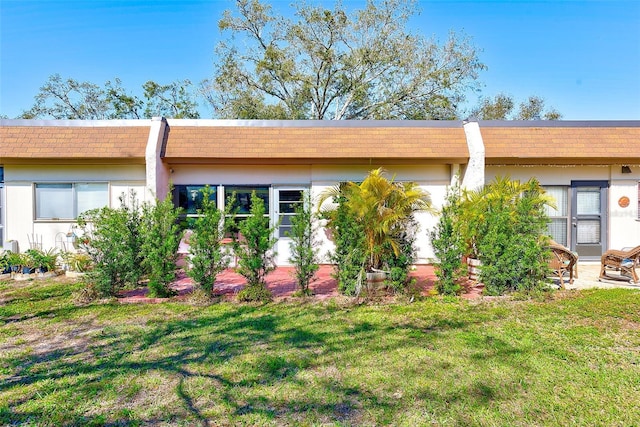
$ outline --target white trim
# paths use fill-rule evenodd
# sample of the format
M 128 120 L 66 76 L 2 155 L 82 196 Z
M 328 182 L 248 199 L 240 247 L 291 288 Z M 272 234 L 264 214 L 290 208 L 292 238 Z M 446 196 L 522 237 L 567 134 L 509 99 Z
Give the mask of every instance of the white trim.
M 166 119 L 160 117 L 156 117 L 151 120 L 150 130 L 145 152 L 146 180 L 146 191 L 145 200 L 152 202 L 156 199 L 164 200 L 168 193 L 170 168 L 164 163 L 161 158 L 164 146 L 166 144 L 165 137 L 165 132 L 167 125 Z
M 473 190 L 483 187 L 485 182 L 485 147 L 478 122 L 468 122 L 464 124 L 464 129 L 469 152 L 469 160 L 462 179 L 461 186 L 466 189 Z

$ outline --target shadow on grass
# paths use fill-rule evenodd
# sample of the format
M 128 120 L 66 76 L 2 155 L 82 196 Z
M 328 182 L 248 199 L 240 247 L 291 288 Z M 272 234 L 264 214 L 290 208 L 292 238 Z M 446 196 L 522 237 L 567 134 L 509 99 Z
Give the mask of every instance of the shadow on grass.
M 329 306 L 276 307 L 237 306 L 220 310 L 216 306 L 191 313 L 192 318 L 177 320 L 153 320 L 135 327 L 110 324 L 91 334 L 85 346 L 71 346 L 36 354 L 19 353 L 3 358 L 0 392 L 12 397 L 6 407 L 0 406 L 0 422 L 10 424 L 30 423 L 36 418 L 40 425 L 129 425 L 163 423 L 208 425 L 216 413 L 223 413 L 229 423 L 301 422 L 358 424 L 367 411 L 374 409 L 374 423 L 394 423 L 394 412 L 403 410 L 404 400 L 380 392 L 385 382 L 346 380 L 339 375 L 341 370 L 360 363 L 361 350 L 372 356 L 408 352 L 417 347 L 438 348 L 440 335 L 466 330 L 474 322 L 470 320 L 441 318 L 395 323 L 365 307 L 352 309 L 348 322 L 337 324 L 344 314 Z M 472 338 L 467 341 L 482 356 L 478 363 L 502 365 L 514 369 L 531 369 L 510 357 L 523 351 L 488 336 L 485 340 Z M 133 384 L 150 372 L 157 373 L 171 391 L 160 395 L 167 402 L 150 409 L 136 400 L 145 401 L 138 395 L 151 392 L 152 385 L 145 383 L 129 397 L 122 397 Z M 483 406 L 505 396 L 503 385 L 477 382 L 470 386 L 465 397 Z M 31 316 L 24 315 L 18 322 L 45 316 L 48 312 L 69 317 L 74 308 L 66 307 L 58 310 L 41 311 Z M 423 394 L 452 401 L 462 398 L 465 391 L 446 394 L 426 388 Z M 281 388 L 297 391 L 292 397 L 276 391 Z M 420 370 L 410 366 L 412 375 L 420 375 Z M 139 413 L 153 413 L 143 418 Z M 399 380 L 411 382 L 412 377 Z

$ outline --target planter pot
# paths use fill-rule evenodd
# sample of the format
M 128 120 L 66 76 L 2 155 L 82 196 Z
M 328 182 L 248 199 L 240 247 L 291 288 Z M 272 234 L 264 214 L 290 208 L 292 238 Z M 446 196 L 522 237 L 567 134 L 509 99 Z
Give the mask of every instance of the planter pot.
M 39 279 L 44 279 L 54 277 L 58 275 L 57 271 L 49 270 L 45 272 L 38 272 L 35 276 Z
M 470 280 L 478 281 L 479 279 L 481 262 L 479 259 L 471 258 L 467 258 L 468 271 L 468 275 Z
M 386 277 L 386 272 L 367 272 L 366 275 L 367 284 L 367 288 L 371 290 L 377 290 L 383 288 Z
M 72 271 L 68 270 L 64 272 L 66 277 L 75 278 L 83 277 L 86 273 L 82 272 Z
M 35 272 L 36 271 L 35 267 L 22 267 L 22 269 L 21 273 L 24 274 L 31 274 Z

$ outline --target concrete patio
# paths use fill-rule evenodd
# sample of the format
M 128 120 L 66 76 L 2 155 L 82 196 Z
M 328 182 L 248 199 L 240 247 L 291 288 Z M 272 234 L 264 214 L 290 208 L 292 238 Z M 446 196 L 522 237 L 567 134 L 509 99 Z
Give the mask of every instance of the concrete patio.
M 614 278 L 608 279 L 601 281 L 599 279 L 601 265 L 600 262 L 578 262 L 578 278 L 574 280 L 573 284 L 566 283 L 565 285 L 567 289 L 579 289 L 602 288 L 624 288 L 640 290 L 640 284 L 631 284 L 627 281 L 623 280 L 617 280 Z

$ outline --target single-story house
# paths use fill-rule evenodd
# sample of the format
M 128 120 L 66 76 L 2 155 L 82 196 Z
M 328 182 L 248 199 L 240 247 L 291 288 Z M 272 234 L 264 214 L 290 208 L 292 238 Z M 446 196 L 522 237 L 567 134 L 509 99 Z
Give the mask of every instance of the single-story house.
M 443 204 L 447 188 L 457 179 L 467 188 L 477 188 L 499 175 L 525 180 L 535 176 L 557 200 L 557 209 L 548 211 L 552 219 L 549 231 L 555 240 L 576 250 L 583 259 L 597 259 L 605 249 L 640 245 L 640 121 L 588 122 L 556 121 L 304 121 L 180 120 L 157 118 L 147 120 L 74 121 L 0 120 L 0 238 L 5 248 L 23 250 L 36 243 L 45 248 L 65 246 L 79 213 L 98 206 L 118 207 L 120 195 L 134 190 L 142 202 L 166 197 L 171 187 L 173 200 L 189 215 L 196 214 L 202 185 L 211 185 L 220 208 L 234 192 L 242 215 L 247 213 L 247 198 L 253 190 L 265 200 L 272 223 L 280 221 L 277 265 L 288 265 L 289 247 L 285 234 L 296 203 L 301 203 L 302 190 L 310 190 L 313 196 L 342 181 L 361 181 L 369 170 L 382 167 L 398 181 L 414 181 L 429 192 L 436 208 Z M 427 263 L 434 257 L 427 235 L 438 218 L 426 213 L 418 215 L 418 262 Z M 319 231 L 323 254 L 332 248 L 331 242 Z

